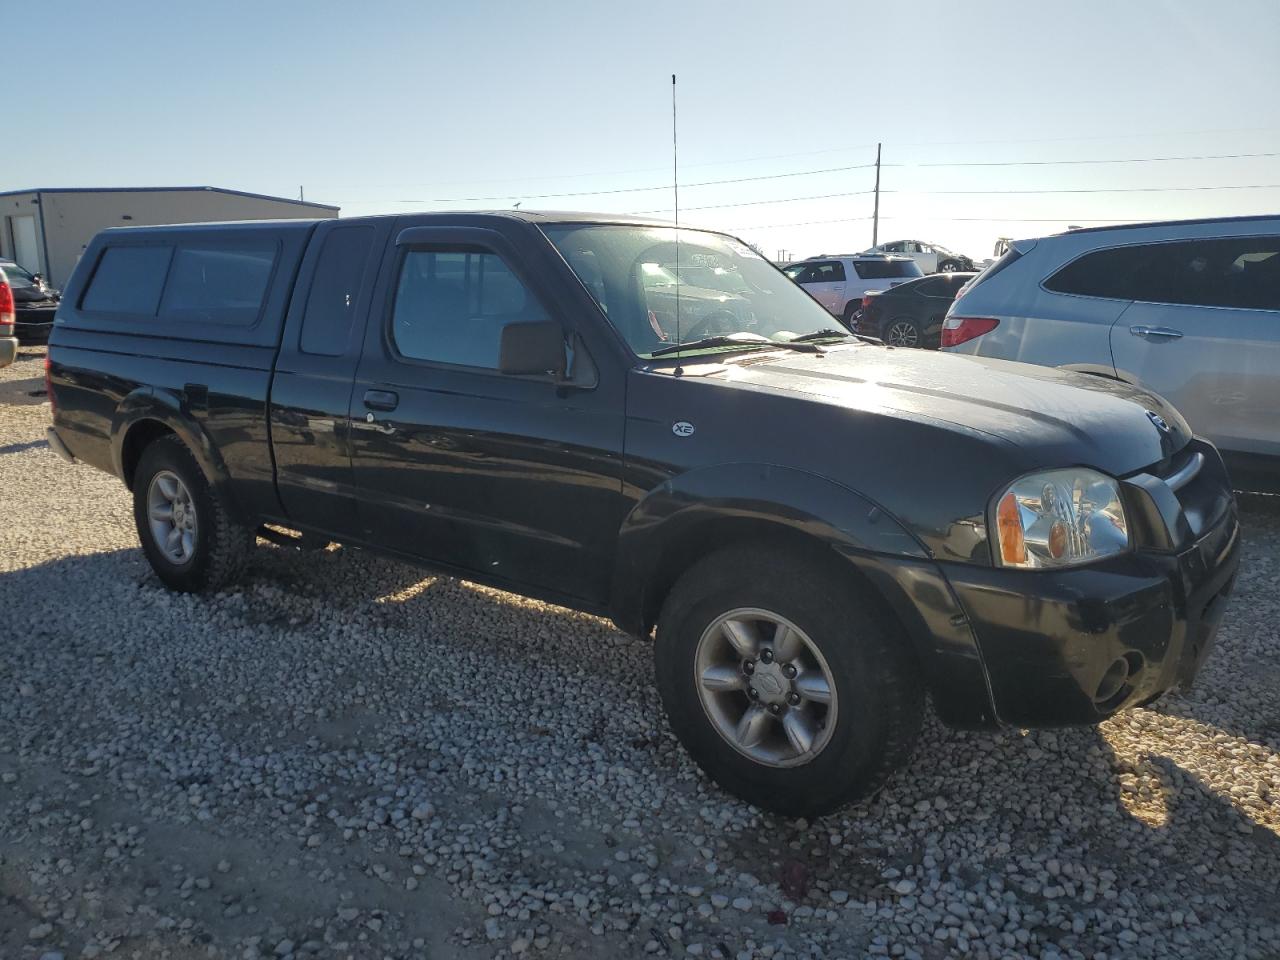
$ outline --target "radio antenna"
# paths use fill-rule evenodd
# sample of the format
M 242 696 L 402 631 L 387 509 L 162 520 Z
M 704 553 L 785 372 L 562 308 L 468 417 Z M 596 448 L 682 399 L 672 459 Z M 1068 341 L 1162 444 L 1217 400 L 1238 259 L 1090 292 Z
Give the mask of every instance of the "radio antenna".
M 680 298 L 679 255 L 680 251 L 678 189 L 678 152 L 676 74 L 672 73 L 672 132 L 673 154 L 673 209 L 676 232 L 675 243 L 675 300 L 677 357 L 677 367 L 674 372 L 677 376 L 682 374 L 682 368 L 679 364 L 680 353 L 679 348 L 682 344 Z

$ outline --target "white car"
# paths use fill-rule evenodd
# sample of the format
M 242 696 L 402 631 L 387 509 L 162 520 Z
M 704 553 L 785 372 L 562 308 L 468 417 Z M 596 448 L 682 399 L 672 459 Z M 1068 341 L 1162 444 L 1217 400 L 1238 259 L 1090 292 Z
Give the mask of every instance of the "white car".
M 941 336 L 942 350 L 1068 369 L 1114 379 L 1156 393 L 1173 403 L 1197 433 L 1210 439 L 1220 450 L 1239 488 L 1280 493 L 1280 217 L 1272 215 L 1094 227 L 1010 244 L 1003 257 L 964 287 L 948 312 Z
M 940 245 L 912 240 L 886 242 L 872 248 L 866 252 L 908 256 L 918 264 L 923 273 L 928 274 L 943 272 L 968 271 L 975 269 L 973 261 L 965 255 L 955 253 Z
M 830 312 L 850 323 L 861 306 L 863 297 L 869 292 L 884 290 L 910 279 L 923 276 L 921 269 L 913 259 L 906 257 L 870 253 L 862 254 L 812 257 L 786 266 L 784 272 Z

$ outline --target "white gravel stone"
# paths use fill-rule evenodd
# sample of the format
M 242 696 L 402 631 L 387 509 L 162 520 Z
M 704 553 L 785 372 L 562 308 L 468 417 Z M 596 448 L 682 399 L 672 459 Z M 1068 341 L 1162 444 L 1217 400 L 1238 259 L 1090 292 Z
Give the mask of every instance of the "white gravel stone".
M 244 583 L 216 596 L 173 595 L 159 585 L 137 548 L 128 493 L 108 474 L 62 463 L 42 443 L 49 407 L 28 395 L 42 380 L 38 351 L 0 372 L 0 611 L 0 810 L 11 913 L 26 920 L 0 925 L 0 956 L 162 957 L 258 958 L 288 956 L 422 956 L 442 936 L 442 954 L 641 957 L 652 942 L 655 955 L 809 957 L 1267 958 L 1280 955 L 1280 727 L 1280 510 L 1244 501 L 1244 562 L 1215 647 L 1193 689 L 1088 729 L 944 733 L 931 718 L 914 761 L 874 799 L 810 823 L 780 821 L 727 797 L 698 772 L 670 734 L 652 683 L 652 649 L 597 619 L 341 548 L 306 553 L 260 544 Z

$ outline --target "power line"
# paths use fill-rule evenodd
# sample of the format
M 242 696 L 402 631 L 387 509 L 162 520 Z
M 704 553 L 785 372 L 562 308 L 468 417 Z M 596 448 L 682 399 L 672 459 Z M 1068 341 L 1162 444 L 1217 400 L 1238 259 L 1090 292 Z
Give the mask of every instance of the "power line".
M 1112 141 L 1138 139 L 1154 139 L 1172 137 L 1208 136 L 1236 133 L 1269 133 L 1280 130 L 1278 127 L 1253 127 L 1210 130 L 1186 131 L 1170 131 L 1162 133 L 1149 133 L 1068 137 L 1017 139 L 943 141 L 925 141 L 898 143 L 898 147 L 941 146 L 977 146 L 990 145 Z
M 993 167 L 1155 163 L 1252 158 L 1270 158 L 1280 156 L 1280 152 L 1245 154 L 1048 161 L 997 161 L 884 165 L 898 168 Z M 474 202 L 556 199 L 574 197 L 618 195 L 665 190 L 667 185 L 539 194 L 524 194 L 418 199 L 332 200 L 328 202 L 352 204 L 397 203 L 404 204 L 423 203 Z M 1226 185 L 1201 187 L 998 190 L 926 190 L 882 191 L 889 192 L 924 194 L 1007 193 L 1014 194 L 1189 191 L 1229 189 L 1269 189 L 1278 185 Z M 872 168 L 875 164 L 869 163 L 764 175 L 703 181 L 686 184 L 688 188 L 768 181 Z M 860 195 L 871 191 L 850 192 L 731 204 L 711 205 L 687 209 L 720 209 L 736 206 Z M 638 213 L 664 212 L 655 210 L 645 210 Z
M 667 167 L 655 167 L 583 172 L 512 178 L 497 178 L 439 181 L 427 184 L 419 183 L 385 183 L 385 187 L 431 188 L 456 184 L 515 183 L 573 179 L 604 176 L 623 176 L 631 174 L 665 172 Z M 761 161 L 813 156 L 835 153 L 848 153 L 871 148 L 875 143 L 855 145 L 802 152 L 745 157 L 728 160 L 707 161 L 682 165 L 685 169 L 737 165 Z M 326 183 L 325 187 L 343 189 L 364 184 L 342 183 Z M 359 201 L 341 201 L 350 203 Z
M 727 230 L 755 230 L 823 224 L 843 223 L 863 221 L 868 221 L 873 218 L 869 216 L 808 221 L 778 224 L 737 225 L 721 228 Z M 883 217 L 880 219 L 889 219 Z
M 1152 222 L 1149 215 L 1115 218 L 1082 217 L 1077 214 L 1069 217 L 1012 218 L 1002 217 L 926 217 L 929 221 L 944 222 L 1021 223 L 1137 223 Z M 800 226 L 856 222 L 872 220 L 871 216 L 819 220 L 776 224 L 733 225 L 721 229 L 740 231 L 759 230 Z M 880 220 L 903 219 L 921 219 L 921 218 L 881 215 Z
M 541 194 L 520 194 L 489 196 L 412 199 L 355 201 L 347 200 L 329 201 L 336 203 L 369 203 L 382 202 L 415 203 L 477 202 L 552 199 L 575 197 L 613 195 L 669 190 L 669 184 L 653 186 Z M 711 180 L 684 184 L 686 188 L 765 181 L 871 168 L 875 164 L 857 164 L 811 170 L 797 171 L 768 175 Z
M 1280 189 L 1280 184 L 1258 184 L 1254 185 L 1226 185 L 1183 187 L 1118 188 L 1001 190 L 882 190 L 881 194 L 914 195 L 959 195 L 1010 194 L 1014 195 L 1155 192 L 1171 192 L 1258 189 Z M 799 196 L 777 199 L 708 205 L 684 208 L 689 211 L 721 209 L 850 197 L 872 194 L 871 190 Z M 626 215 L 643 215 L 667 212 L 664 208 L 652 210 L 630 211 Z M 934 219 L 944 220 L 948 218 L 930 217 Z
M 1116 164 L 1151 163 L 1256 158 L 1272 158 L 1280 156 L 1280 152 L 1187 156 L 1170 156 L 1135 158 L 1010 161 L 939 162 L 921 163 L 886 164 L 886 166 L 923 168 L 930 167 L 994 167 Z
M 1280 130 L 1277 126 L 1132 134 L 1042 138 L 946 141 L 925 141 L 894 143 L 895 147 L 904 148 L 939 146 L 975 146 L 1091 142 L 1200 136 L 1246 133 L 1268 133 Z M 665 171 L 665 166 L 622 170 L 593 171 L 519 178 L 498 178 L 440 181 L 429 184 L 415 183 L 383 184 L 388 187 L 434 187 L 458 184 L 508 183 L 573 179 L 601 176 L 617 176 Z M 686 168 L 697 168 L 734 165 L 760 161 L 852 152 L 870 148 L 874 143 L 859 144 L 808 151 L 686 164 Z M 950 166 L 983 165 L 978 163 L 918 164 L 905 163 L 894 166 Z M 1241 154 L 1222 157 L 1270 157 L 1278 154 Z M 348 184 L 328 183 L 325 187 L 342 189 L 363 184 Z M 1101 163 L 1138 161 L 1040 161 L 1044 163 L 1096 162 Z M 989 165 L 1014 165 L 1021 162 L 998 162 Z M 1213 159 L 1217 157 L 1167 159 Z M 367 201 L 340 201 L 353 204 Z
M 1067 194 L 1136 193 L 1187 192 L 1229 190 L 1280 189 L 1280 184 L 1253 184 L 1251 185 L 1225 185 L 1174 187 L 1090 188 L 1044 189 L 944 190 L 905 190 L 893 191 L 901 195 L 1020 195 Z
M 687 211 L 694 211 L 754 206 L 810 200 L 842 198 L 872 194 L 872 190 L 856 191 L 811 195 L 773 200 L 764 200 L 717 204 L 682 208 Z M 664 208 L 638 211 L 629 211 L 627 215 L 643 215 L 667 212 Z

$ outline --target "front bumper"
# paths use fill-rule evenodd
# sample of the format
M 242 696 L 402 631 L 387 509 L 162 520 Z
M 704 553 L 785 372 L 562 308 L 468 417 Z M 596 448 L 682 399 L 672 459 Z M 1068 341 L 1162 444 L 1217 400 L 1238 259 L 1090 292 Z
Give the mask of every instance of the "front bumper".
M 1175 686 L 1191 684 L 1213 643 L 1239 564 L 1240 530 L 1234 504 L 1194 542 L 1177 553 L 1143 550 L 1085 567 L 1062 571 L 1017 571 L 957 564 L 945 564 L 945 573 L 968 619 L 984 662 L 996 717 L 1003 723 L 1031 727 L 1097 722 L 1127 707 L 1149 702 Z
M 18 341 L 15 337 L 0 337 L 0 368 L 6 367 L 12 364 L 17 355 Z

